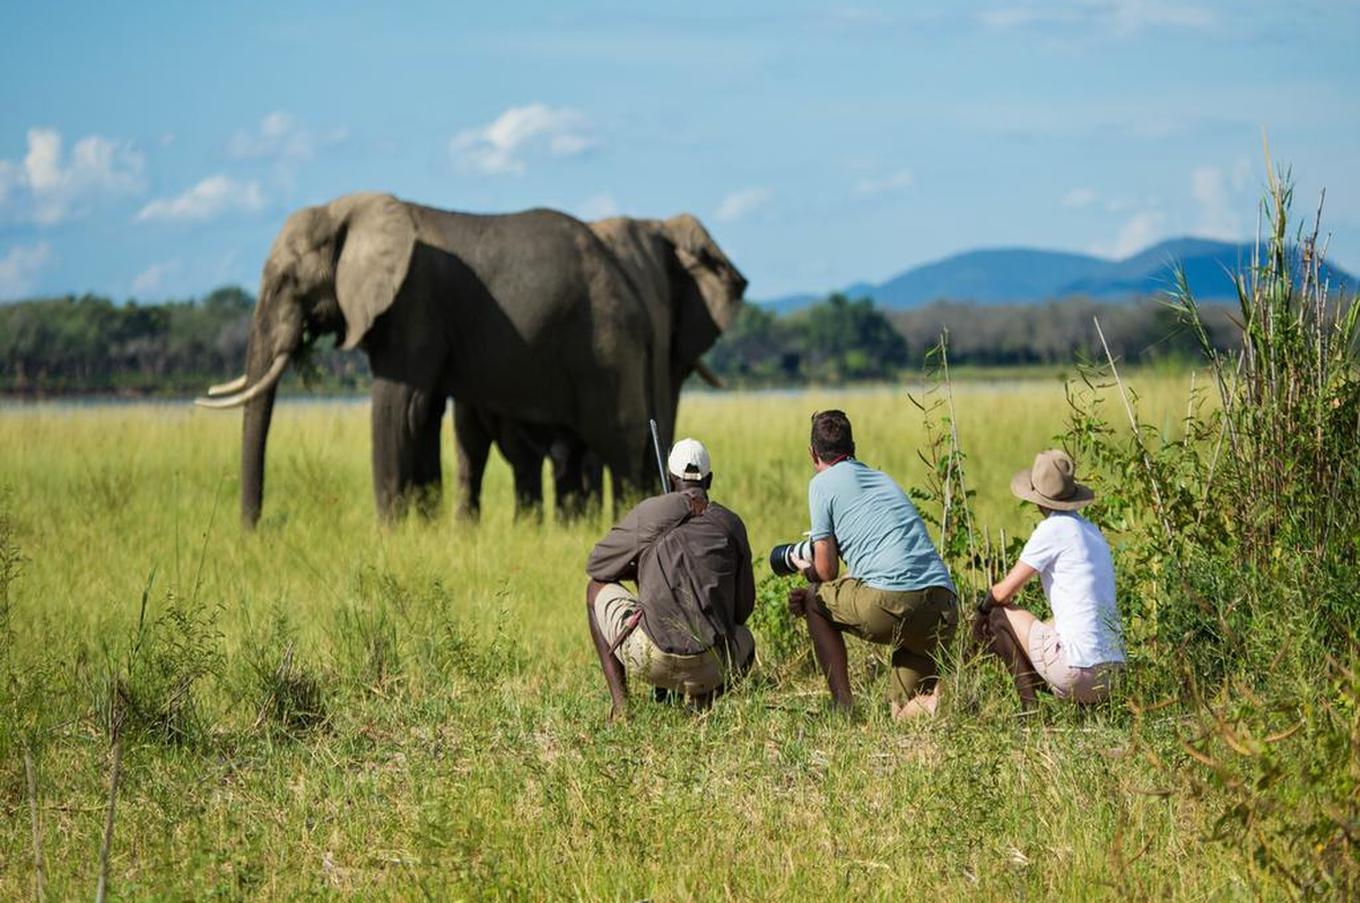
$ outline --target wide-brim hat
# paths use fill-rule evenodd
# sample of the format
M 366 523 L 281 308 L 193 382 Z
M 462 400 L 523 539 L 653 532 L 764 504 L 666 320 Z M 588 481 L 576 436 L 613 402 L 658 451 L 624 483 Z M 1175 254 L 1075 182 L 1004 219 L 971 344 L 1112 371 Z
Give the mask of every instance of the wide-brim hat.
M 1012 479 L 1010 488 L 1013 494 L 1022 499 L 1052 510 L 1076 510 L 1090 504 L 1095 498 L 1094 492 L 1087 486 L 1077 482 L 1074 477 L 1075 465 L 1070 456 L 1062 450 L 1052 449 L 1043 451 L 1036 455 L 1033 467 L 1018 471 Z

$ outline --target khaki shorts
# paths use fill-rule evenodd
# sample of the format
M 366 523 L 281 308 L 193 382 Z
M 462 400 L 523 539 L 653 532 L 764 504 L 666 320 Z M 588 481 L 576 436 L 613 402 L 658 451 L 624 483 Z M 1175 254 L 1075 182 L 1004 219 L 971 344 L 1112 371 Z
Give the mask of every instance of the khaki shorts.
M 1112 686 L 1124 669 L 1123 662 L 1107 662 L 1088 667 L 1074 667 L 1068 661 L 1061 642 L 1051 622 L 1036 621 L 1031 627 L 1028 637 L 1028 654 L 1036 672 L 1046 681 L 1056 697 L 1085 704 L 1096 703 L 1106 699 Z
M 708 693 L 729 682 L 728 667 L 716 649 L 690 655 L 678 655 L 660 650 L 640 624 L 617 648 L 614 653 L 631 674 L 655 686 L 691 695 Z M 605 641 L 611 647 L 625 628 L 627 620 L 639 607 L 639 600 L 621 584 L 612 583 L 603 585 L 594 599 L 595 618 Z M 745 626 L 738 625 L 732 637 L 734 645 L 734 665 L 741 665 L 749 659 L 754 649 L 753 635 Z
M 955 593 L 947 587 L 929 587 L 921 590 L 893 591 L 875 588 L 853 577 L 843 577 L 817 585 L 817 596 L 837 626 L 867 641 L 892 648 L 892 673 L 887 696 L 899 704 L 914 694 L 923 680 L 931 683 L 938 672 L 938 652 L 952 637 L 959 623 Z M 930 692 L 929 684 L 919 689 Z

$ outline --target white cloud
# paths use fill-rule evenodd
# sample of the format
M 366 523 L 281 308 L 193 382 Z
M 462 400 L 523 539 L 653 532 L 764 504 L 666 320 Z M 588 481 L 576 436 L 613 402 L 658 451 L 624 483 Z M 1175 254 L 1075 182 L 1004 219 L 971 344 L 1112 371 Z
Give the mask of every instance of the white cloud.
M 161 287 L 166 276 L 178 270 L 180 266 L 178 259 L 153 263 L 135 277 L 132 283 L 132 292 L 137 293 L 145 293 L 153 291 Z
M 152 200 L 142 208 L 135 218 L 137 222 L 156 221 L 207 221 L 232 212 L 253 212 L 261 209 L 266 201 L 258 183 L 253 181 L 240 182 L 223 175 L 216 175 L 204 179 L 178 196 Z
M 525 156 L 545 153 L 558 157 L 575 156 L 595 146 L 595 141 L 587 132 L 587 121 L 580 112 L 569 108 L 553 108 L 538 102 L 524 106 L 509 108 L 488 125 L 462 130 L 450 142 L 449 149 L 454 162 L 462 168 L 487 174 L 519 173 L 525 170 Z
M 311 159 L 319 148 L 343 142 L 348 136 L 348 129 L 340 128 L 321 133 L 315 132 L 299 124 L 291 114 L 283 111 L 275 111 L 266 115 L 254 128 L 238 130 L 229 141 L 228 152 L 231 156 L 241 159 L 254 159 L 265 158 L 295 160 Z
M 13 298 L 24 295 L 31 290 L 35 277 L 52 259 L 50 244 L 44 242 L 31 245 L 15 245 L 0 258 L 0 297 Z
M 1061 200 L 1061 205 L 1066 208 L 1080 209 L 1093 204 L 1097 199 L 1097 194 L 1092 188 L 1078 187 L 1072 189 L 1065 194 Z
M 882 177 L 861 179 L 855 186 L 854 193 L 860 196 L 870 196 L 904 190 L 912 186 L 914 180 L 912 172 L 908 169 L 902 169 Z
M 601 193 L 585 199 L 577 208 L 577 213 L 582 220 L 593 220 L 616 216 L 621 212 L 616 200 L 609 193 Z
M 721 200 L 715 211 L 715 218 L 720 221 L 729 222 L 739 220 L 767 204 L 773 198 L 773 192 L 769 189 L 761 187 L 750 187 L 730 193 Z
M 1122 224 L 1111 243 L 1096 243 L 1091 249 L 1094 253 L 1115 259 L 1124 259 L 1148 247 L 1163 237 L 1166 220 L 1165 214 L 1157 210 L 1143 210 L 1135 214 Z
M 97 135 L 89 135 L 75 142 L 68 157 L 63 151 L 63 138 L 57 130 L 31 127 L 27 133 L 27 152 L 21 163 L 0 159 L 0 205 L 7 207 L 14 202 L 16 219 L 30 220 L 42 225 L 53 225 L 68 219 L 87 215 L 94 200 L 136 193 L 144 188 L 144 156 L 132 147 Z

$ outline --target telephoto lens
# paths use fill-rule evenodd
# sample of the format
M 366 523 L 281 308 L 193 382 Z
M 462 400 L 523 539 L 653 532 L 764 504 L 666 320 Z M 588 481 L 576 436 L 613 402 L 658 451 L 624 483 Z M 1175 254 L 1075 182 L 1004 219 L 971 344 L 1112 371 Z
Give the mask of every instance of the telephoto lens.
M 770 553 L 769 562 L 772 571 L 779 576 L 787 576 L 797 573 L 798 569 L 792 560 L 796 557 L 811 562 L 813 553 L 811 539 L 806 539 L 798 542 L 776 545 Z

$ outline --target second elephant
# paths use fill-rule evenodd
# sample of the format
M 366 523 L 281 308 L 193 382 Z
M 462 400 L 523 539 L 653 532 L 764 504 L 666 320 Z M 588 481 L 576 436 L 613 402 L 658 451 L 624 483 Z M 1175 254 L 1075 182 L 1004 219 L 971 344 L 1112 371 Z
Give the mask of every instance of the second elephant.
M 650 314 L 653 348 L 665 358 L 670 390 L 665 409 L 657 412 L 658 419 L 674 424 L 681 384 L 696 369 L 711 382 L 716 382 L 699 360 L 735 319 L 740 310 L 746 281 L 697 218 L 683 213 L 665 220 L 613 217 L 588 224 L 616 258 Z M 542 499 L 541 470 L 544 457 L 551 459 L 559 513 L 572 514 L 585 503 L 598 501 L 602 488 L 601 465 L 573 423 L 551 425 L 527 422 L 461 399 L 455 405 L 454 427 L 458 454 L 460 510 L 474 516 L 479 511 L 482 477 L 492 443 L 498 446 L 514 471 L 517 513 L 539 509 Z

